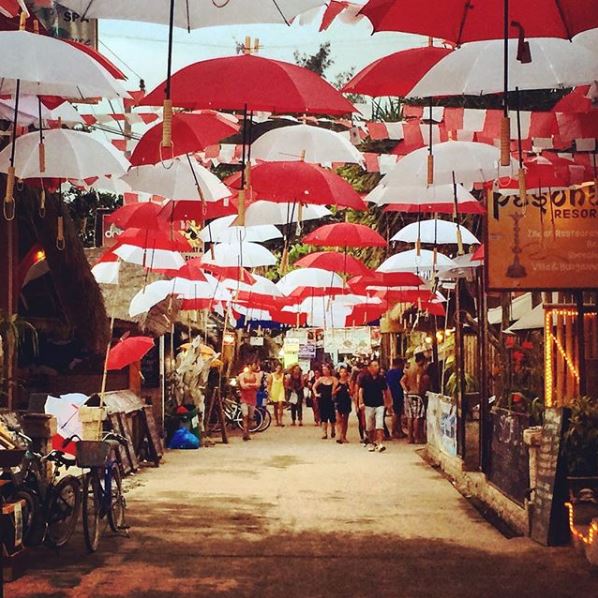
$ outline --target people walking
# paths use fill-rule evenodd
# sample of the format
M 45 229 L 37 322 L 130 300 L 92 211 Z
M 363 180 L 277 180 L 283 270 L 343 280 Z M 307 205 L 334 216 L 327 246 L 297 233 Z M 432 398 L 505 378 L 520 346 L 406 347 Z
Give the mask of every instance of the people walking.
M 318 397 L 314 388 L 317 381 L 321 375 L 321 371 L 319 367 L 317 367 L 310 371 L 307 383 L 310 394 L 311 406 L 313 413 L 315 426 L 320 426 L 320 421 L 319 404 Z
M 294 365 L 291 369 L 285 380 L 285 385 L 287 401 L 289 402 L 291 410 L 292 425 L 294 426 L 298 423 L 299 427 L 303 425 L 303 407 L 304 389 L 305 385 L 302 371 L 299 365 Z
M 240 390 L 240 397 L 243 420 L 243 440 L 247 441 L 251 439 L 250 432 L 250 423 L 254 418 L 255 409 L 257 404 L 257 392 L 261 385 L 261 376 L 257 374 L 260 370 L 259 363 L 255 360 L 246 366 L 238 377 L 238 382 Z
M 276 362 L 273 372 L 270 374 L 268 382 L 268 391 L 270 399 L 273 405 L 276 426 L 280 427 L 284 427 L 283 419 L 284 417 L 285 390 L 284 372 L 280 362 Z
M 405 411 L 407 419 L 408 435 L 408 443 L 424 443 L 424 429 L 425 413 L 426 409 L 424 399 L 426 393 L 429 389 L 429 377 L 426 371 L 426 360 L 422 351 L 415 354 L 414 361 L 405 372 L 401 382 L 406 395 L 405 404 Z
M 347 435 L 349 416 L 351 412 L 351 405 L 352 401 L 350 389 L 350 377 L 346 366 L 342 366 L 339 370 L 338 382 L 333 392 L 338 416 L 339 430 L 339 437 L 336 443 L 348 443 Z
M 329 423 L 331 432 L 330 437 L 333 438 L 336 436 L 336 416 L 333 398 L 333 394 L 339 381 L 332 375 L 332 368 L 326 364 L 322 366 L 322 374 L 315 384 L 314 388 L 318 396 L 320 417 L 321 425 L 323 434 L 322 439 L 328 439 L 328 425 Z
M 405 364 L 404 359 L 398 357 L 393 360 L 392 366 L 388 371 L 386 375 L 386 379 L 392 399 L 393 406 L 392 429 L 392 437 L 401 439 L 407 437 L 403 431 L 402 426 L 402 418 L 404 411 L 404 390 L 401 383 L 404 375 L 404 368 Z
M 362 376 L 365 374 L 366 370 L 365 365 L 360 362 L 356 362 L 351 372 L 350 383 L 351 394 L 355 406 L 358 423 L 359 436 L 362 444 L 367 445 L 369 441 L 366 431 L 364 411 L 359 408 L 359 387 Z
M 365 374 L 361 377 L 359 387 L 359 407 L 364 413 L 367 433 L 369 437 L 370 443 L 368 450 L 382 452 L 385 450 L 384 441 L 384 421 L 385 409 L 392 410 L 392 404 L 386 381 L 380 373 L 380 367 L 378 361 L 372 360 L 369 365 Z

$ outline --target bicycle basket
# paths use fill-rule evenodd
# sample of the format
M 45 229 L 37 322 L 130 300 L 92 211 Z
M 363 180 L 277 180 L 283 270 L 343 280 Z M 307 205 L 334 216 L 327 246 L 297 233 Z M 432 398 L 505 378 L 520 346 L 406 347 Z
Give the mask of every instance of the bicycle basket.
M 76 443 L 76 455 L 77 465 L 80 467 L 100 467 L 104 465 L 108 457 L 111 448 L 109 443 L 102 441 L 91 441 L 83 440 Z

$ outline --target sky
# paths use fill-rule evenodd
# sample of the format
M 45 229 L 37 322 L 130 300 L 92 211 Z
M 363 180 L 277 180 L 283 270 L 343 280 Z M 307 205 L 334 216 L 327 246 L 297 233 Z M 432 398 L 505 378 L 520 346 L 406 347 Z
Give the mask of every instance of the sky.
M 190 32 L 176 28 L 173 61 L 173 72 L 187 65 L 201 60 L 235 54 L 237 42 L 242 43 L 246 35 L 260 39 L 260 56 L 293 62 L 293 52 L 297 50 L 302 53 L 315 53 L 321 43 L 330 42 L 334 63 L 325 75 L 333 82 L 337 74 L 353 68 L 359 70 L 378 58 L 399 50 L 426 45 L 427 41 L 424 37 L 398 33 L 376 33 L 373 37 L 370 23 L 365 18 L 351 24 L 341 23 L 338 18 L 326 32 L 318 32 L 319 21 L 308 25 L 257 25 L 218 27 L 199 29 Z M 149 91 L 165 79 L 168 31 L 166 26 L 134 22 L 104 20 L 99 23 L 99 50 L 124 71 L 132 83 L 137 83 L 140 76 L 144 80 Z M 130 89 L 137 87 L 131 84 Z

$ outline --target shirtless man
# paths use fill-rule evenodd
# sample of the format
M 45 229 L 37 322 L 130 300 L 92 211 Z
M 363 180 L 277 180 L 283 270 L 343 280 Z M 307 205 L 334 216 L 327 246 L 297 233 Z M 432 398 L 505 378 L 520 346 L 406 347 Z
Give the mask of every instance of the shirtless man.
M 415 358 L 415 362 L 410 365 L 401 381 L 401 385 L 405 392 L 405 411 L 407 419 L 408 433 L 408 442 L 410 444 L 423 442 L 424 436 L 423 426 L 425 418 L 425 406 L 424 397 L 429 388 L 429 377 L 426 372 L 426 360 L 423 353 L 416 353 Z

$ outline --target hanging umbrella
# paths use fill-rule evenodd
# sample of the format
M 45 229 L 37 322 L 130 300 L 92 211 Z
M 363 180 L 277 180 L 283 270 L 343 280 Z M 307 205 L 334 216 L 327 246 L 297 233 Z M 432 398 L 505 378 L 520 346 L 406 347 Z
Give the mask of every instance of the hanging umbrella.
M 270 161 L 284 161 L 299 160 L 311 163 L 321 164 L 340 163 L 352 163 L 363 164 L 363 156 L 351 143 L 349 139 L 339 133 L 317 126 L 302 124 L 282 127 L 269 131 L 260 137 L 253 143 L 251 152 L 253 158 Z
M 237 208 L 228 198 L 216 201 L 204 202 L 200 201 L 178 200 L 167 201 L 162 207 L 160 215 L 160 219 L 166 222 L 183 221 L 193 220 L 198 222 L 202 222 L 215 218 L 219 218 L 231 215 L 233 219 L 236 218 Z
M 229 280 L 237 281 L 243 284 L 251 285 L 255 283 L 256 277 L 243 267 L 237 266 L 223 266 L 213 263 L 205 262 L 204 259 L 205 254 L 199 258 L 194 258 L 187 263 L 196 262 L 204 271 L 209 272 L 220 281 Z
M 149 202 L 135 203 L 126 205 L 105 216 L 104 220 L 106 225 L 114 225 L 123 230 L 128 228 L 151 229 L 155 229 L 164 228 L 164 223 L 158 218 L 162 209 L 159 205 Z
M 241 241 L 261 243 L 269 240 L 282 238 L 281 232 L 273 225 L 268 224 L 247 226 L 233 226 L 232 223 L 236 218 L 236 216 L 228 216 L 223 218 L 212 221 L 199 233 L 199 237 L 205 242 L 211 242 L 232 243 Z M 226 224 L 227 221 L 232 224 Z
M 499 169 L 500 153 L 499 149 L 489 144 L 461 141 L 449 141 L 433 145 L 434 161 L 434 184 L 450 185 L 456 182 L 466 185 L 493 180 L 502 176 L 508 176 L 514 172 L 514 162 L 511 162 L 511 169 Z M 420 148 L 404 156 L 384 179 L 384 184 L 388 186 L 406 184 L 418 186 L 426 185 L 428 178 L 428 148 Z
M 118 176 L 127 171 L 127 160 L 111 145 L 87 133 L 65 129 L 52 129 L 44 131 L 44 144 L 46 149 L 45 168 L 41 172 L 38 153 L 39 139 L 38 132 L 25 134 L 16 139 L 14 156 L 16 176 L 22 179 L 46 177 L 83 179 L 96 175 L 112 174 Z M 0 172 L 8 172 L 11 163 L 12 143 L 0 151 Z
M 386 211 L 391 211 L 413 213 L 439 213 L 452 214 L 455 209 L 454 190 L 453 185 L 418 185 L 392 184 L 386 185 L 385 179 L 366 196 L 365 200 L 380 206 L 386 205 Z M 485 210 L 478 200 L 460 184 L 456 184 L 456 192 L 458 212 L 463 213 L 484 214 Z
M 414 249 L 395 254 L 386 259 L 377 269 L 378 272 L 423 272 L 435 270 L 445 270 L 453 268 L 457 266 L 453 260 L 443 254 L 427 250 L 422 249 L 418 251 Z
M 273 60 L 249 54 L 211 59 L 193 63 L 172 75 L 170 87 L 172 104 L 181 108 L 262 111 L 281 113 L 336 114 L 349 114 L 355 110 L 352 104 L 328 83 L 314 72 L 290 63 Z M 140 105 L 162 105 L 165 95 L 165 85 L 162 83 L 141 100 Z
M 568 188 L 573 182 L 569 166 L 574 165 L 572 161 L 549 152 L 546 152 L 541 155 L 531 157 L 524 159 L 523 164 L 525 172 L 526 182 L 526 188 L 529 193 L 544 193 Z M 513 193 L 513 190 L 518 190 L 519 184 L 517 178 L 499 179 L 499 189 L 503 194 L 508 193 Z
M 307 244 L 332 247 L 386 247 L 386 241 L 381 235 L 369 227 L 361 224 L 342 222 L 322 226 L 312 232 L 304 237 L 303 242 Z
M 368 275 L 371 271 L 365 265 L 365 264 L 350 254 L 331 251 L 326 252 L 316 252 L 306 255 L 295 262 L 294 266 L 301 268 L 309 268 L 313 267 L 339 273 L 344 273 L 355 276 L 360 275 Z
M 458 244 L 458 236 L 457 229 L 459 229 L 461 236 L 461 242 L 466 245 L 479 244 L 480 242 L 468 229 L 463 226 L 449 221 L 434 219 L 411 223 L 398 231 L 390 240 L 410 243 L 451 244 Z
M 202 257 L 202 263 L 207 264 L 215 264 L 221 266 L 232 266 L 255 267 L 276 265 L 277 257 L 264 247 L 256 243 L 244 242 L 236 242 L 234 243 L 219 243 L 214 245 L 211 252 L 206 253 Z
M 357 210 L 363 210 L 367 207 L 359 195 L 348 182 L 338 175 L 317 165 L 301 161 L 262 162 L 251 169 L 250 190 L 252 197 L 257 200 L 265 200 L 273 202 L 293 202 L 301 204 L 324 205 L 334 205 L 338 207 L 345 207 Z M 242 174 L 238 173 L 225 180 L 229 187 L 239 189 L 241 184 Z
M 110 175 L 108 176 L 89 177 L 83 181 L 85 188 L 111 193 L 118 195 L 123 195 L 131 191 L 130 186 L 121 179 Z
M 23 126 L 29 126 L 34 125 L 37 129 L 51 121 L 60 121 L 65 125 L 83 124 L 84 120 L 79 113 L 71 103 L 65 101 L 55 108 L 48 108 L 41 100 L 41 107 L 39 98 L 32 96 L 24 96 L 19 98 L 18 107 L 17 122 Z M 0 99 L 0 118 L 10 121 L 14 119 L 16 104 L 16 98 Z M 40 119 L 40 107 L 41 109 L 41 122 Z
M 300 209 L 296 204 L 286 203 L 275 203 L 267 201 L 255 201 L 248 204 L 245 209 L 245 225 L 250 226 L 263 224 L 284 225 L 291 223 L 313 220 L 319 220 L 331 215 L 331 213 L 325 206 L 311 205 L 304 206 Z
M 337 274 L 324 269 L 311 267 L 312 268 L 302 268 L 294 270 L 285 275 L 278 281 L 277 286 L 284 295 L 291 296 L 297 296 L 305 292 L 307 295 L 329 293 L 333 288 L 342 291 L 344 284 L 343 279 Z
M 162 147 L 163 131 L 163 123 L 158 123 L 145 132 L 133 150 L 130 161 L 133 166 L 152 164 L 181 155 L 200 151 L 238 132 L 239 128 L 238 121 L 234 116 L 211 111 L 206 111 L 198 113 L 187 113 L 183 112 L 174 114 L 172 118 L 171 129 L 172 146 L 168 149 Z
M 518 54 L 518 40 L 509 40 L 509 88 L 523 90 L 566 88 L 591 83 L 598 78 L 598 62 L 595 52 L 562 39 L 547 38 L 545 39 L 530 39 L 528 43 L 532 58 L 531 62 L 520 62 Z M 502 76 L 502 39 L 469 43 L 447 55 L 428 71 L 413 88 L 409 95 L 415 97 L 492 94 L 500 92 L 504 84 Z
M 24 0 L 0 0 L 0 14 L 9 18 L 17 16 L 20 12 L 22 10 L 28 13 L 27 9 L 24 3 Z
M 342 89 L 343 93 L 350 93 L 361 94 L 373 97 L 393 96 L 404 97 L 409 95 L 412 89 L 431 68 L 451 52 L 451 48 L 429 46 L 421 48 L 414 48 L 397 52 L 379 59 L 367 66 L 356 74 Z
M 118 284 L 120 267 L 119 257 L 111 252 L 106 252 L 94 265 L 91 270 L 96 282 L 103 284 Z
M 132 167 L 126 175 L 121 178 L 130 185 L 133 190 L 161 195 L 172 200 L 204 201 L 211 202 L 230 196 L 230 191 L 216 176 L 189 157 L 185 158 L 174 158 L 170 167 L 166 169 L 160 164 Z
M 417 287 L 424 284 L 424 281 L 418 276 L 410 272 L 393 272 L 385 273 L 377 271 L 371 271 L 366 275 L 360 275 L 350 278 L 347 282 L 347 286 L 354 292 L 358 294 L 367 292 L 370 287 L 380 287 L 384 288 L 397 287 Z
M 110 73 L 110 75 L 116 79 L 123 80 L 127 79 L 123 72 L 106 57 L 93 47 L 72 39 L 61 39 L 65 42 L 88 55 L 97 62 Z
M 121 340 L 109 350 L 107 362 L 107 370 L 119 370 L 139 360 L 151 350 L 154 346 L 154 338 L 142 336 L 133 337 L 129 336 L 123 340 Z

